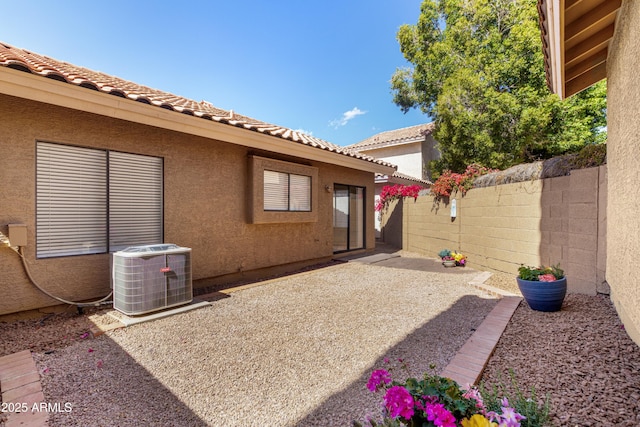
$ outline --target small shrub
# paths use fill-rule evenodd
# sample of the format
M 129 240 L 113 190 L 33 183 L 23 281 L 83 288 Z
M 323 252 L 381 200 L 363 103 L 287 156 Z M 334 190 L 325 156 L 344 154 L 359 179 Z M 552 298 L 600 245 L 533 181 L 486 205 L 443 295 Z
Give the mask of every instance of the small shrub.
M 600 166 L 606 163 L 606 158 L 607 148 L 606 144 L 591 144 L 585 146 L 577 153 L 570 158 L 569 162 L 572 169 L 579 169 Z
M 521 389 L 516 380 L 514 372 L 510 368 L 509 373 L 511 386 L 507 387 L 499 378 L 498 384 L 488 389 L 482 381 L 480 385 L 479 391 L 483 398 L 483 402 L 487 410 L 492 411 L 499 410 L 503 405 L 503 399 L 507 399 L 512 408 L 518 413 L 525 417 L 520 422 L 521 427 L 541 427 L 549 424 L 549 412 L 550 408 L 549 397 L 547 393 L 543 402 L 539 403 L 535 388 L 531 387 L 529 396 L 526 396 Z

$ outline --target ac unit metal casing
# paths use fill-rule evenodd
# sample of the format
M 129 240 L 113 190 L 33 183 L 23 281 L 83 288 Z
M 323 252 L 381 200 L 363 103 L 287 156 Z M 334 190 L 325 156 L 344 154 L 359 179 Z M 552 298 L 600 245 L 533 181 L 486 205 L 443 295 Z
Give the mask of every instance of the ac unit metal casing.
M 112 272 L 114 308 L 127 315 L 138 315 L 188 303 L 193 299 L 191 268 L 191 249 L 171 244 L 158 244 L 152 245 L 130 247 L 113 254 Z

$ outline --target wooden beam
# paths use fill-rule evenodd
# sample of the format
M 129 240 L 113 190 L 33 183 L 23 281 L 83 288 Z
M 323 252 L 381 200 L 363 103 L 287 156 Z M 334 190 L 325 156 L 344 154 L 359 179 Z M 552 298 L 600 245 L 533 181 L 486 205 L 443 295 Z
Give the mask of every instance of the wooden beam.
M 565 10 L 572 8 L 575 5 L 581 2 L 583 0 L 566 0 L 565 3 Z
M 608 53 L 608 48 L 605 48 L 598 52 L 594 55 L 587 57 L 586 59 L 570 68 L 565 71 L 565 79 L 568 81 L 573 79 L 587 71 L 595 67 L 604 62 L 606 62 Z
M 565 42 L 587 31 L 598 23 L 608 19 L 614 20 L 610 16 L 615 14 L 621 5 L 621 0 L 607 0 L 576 19 L 565 27 Z
M 575 79 L 565 82 L 565 90 L 566 98 L 585 89 L 603 79 L 606 78 L 606 62 L 600 64 L 575 78 Z
M 565 64 L 569 64 L 574 61 L 586 55 L 595 50 L 599 50 L 600 45 L 607 43 L 613 37 L 614 31 L 614 23 L 605 28 L 589 37 L 589 38 L 565 51 Z

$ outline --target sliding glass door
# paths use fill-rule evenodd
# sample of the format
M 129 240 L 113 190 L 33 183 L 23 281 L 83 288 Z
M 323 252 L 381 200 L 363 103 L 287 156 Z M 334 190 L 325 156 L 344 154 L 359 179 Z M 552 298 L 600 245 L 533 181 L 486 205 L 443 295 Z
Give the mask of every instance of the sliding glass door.
M 339 252 L 365 248 L 365 236 L 365 188 L 338 184 L 334 184 L 334 199 L 333 203 L 334 213 L 333 218 L 334 240 L 334 252 Z

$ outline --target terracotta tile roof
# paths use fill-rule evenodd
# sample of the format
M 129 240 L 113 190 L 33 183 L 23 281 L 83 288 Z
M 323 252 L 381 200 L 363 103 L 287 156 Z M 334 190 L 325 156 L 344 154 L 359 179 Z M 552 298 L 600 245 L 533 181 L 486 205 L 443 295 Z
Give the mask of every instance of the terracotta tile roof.
M 432 121 L 432 123 L 418 125 L 379 133 L 355 144 L 345 147 L 351 150 L 357 151 L 383 147 L 421 140 L 433 132 L 435 125 Z
M 120 78 L 74 65 L 9 45 L 0 41 L 0 66 L 11 68 L 92 90 L 139 102 L 208 120 L 242 128 L 343 155 L 390 167 L 396 167 L 387 162 L 336 145 L 315 137 L 290 129 L 260 121 L 252 118 L 218 108 L 206 101 L 199 102 L 159 90 L 140 85 Z
M 426 185 L 430 185 L 434 184 L 431 181 L 404 174 L 397 171 L 395 171 L 390 178 L 388 175 L 376 173 L 375 176 L 376 180 L 382 180 L 386 179 L 392 182 L 393 178 L 399 178 L 405 180 L 412 181 L 421 184 Z

